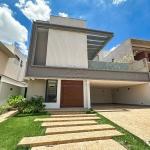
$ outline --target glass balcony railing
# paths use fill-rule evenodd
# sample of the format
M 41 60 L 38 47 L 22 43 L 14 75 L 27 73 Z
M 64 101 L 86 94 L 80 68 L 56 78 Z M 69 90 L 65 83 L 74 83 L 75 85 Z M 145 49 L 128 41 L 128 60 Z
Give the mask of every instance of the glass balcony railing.
M 88 61 L 88 68 L 90 69 L 101 70 L 105 70 L 120 71 L 126 71 L 141 72 L 149 72 L 148 64 L 147 63 L 146 59 L 143 59 L 139 61 L 127 62 L 129 63 L 124 62 L 120 63 L 116 62 L 111 62 L 95 61 Z

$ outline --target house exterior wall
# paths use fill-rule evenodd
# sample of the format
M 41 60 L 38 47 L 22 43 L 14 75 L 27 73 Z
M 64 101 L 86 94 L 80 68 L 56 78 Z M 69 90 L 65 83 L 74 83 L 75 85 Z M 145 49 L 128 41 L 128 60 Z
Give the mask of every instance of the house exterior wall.
M 35 65 L 40 65 L 45 66 L 46 64 L 47 47 L 48 33 L 48 29 L 44 29 L 40 28 L 38 29 L 37 30 L 37 40 L 35 49 L 34 64 Z
M 91 98 L 91 102 L 92 104 L 101 103 L 112 103 L 113 102 L 112 99 L 112 93 L 111 89 L 105 89 L 97 87 L 91 87 L 90 90 Z
M 0 50 L 0 74 L 4 74 L 8 60 L 9 59 L 8 56 L 7 56 L 2 52 Z
M 75 19 L 63 17 L 51 16 L 50 17 L 50 23 L 55 24 L 63 25 L 68 26 L 77 27 L 86 28 L 86 21 L 84 20 Z
M 2 82 L 0 82 L 0 105 L 1 105 L 5 104 L 11 95 L 19 95 L 20 93 L 21 87 L 20 87 L 10 84 Z M 12 91 L 11 89 L 12 87 Z
M 99 61 L 103 61 L 112 62 L 112 59 L 117 60 L 115 61 L 123 60 L 123 57 L 127 55 L 127 53 L 133 54 L 131 43 L 131 40 L 129 39 L 127 40 L 123 43 L 121 44 L 114 50 L 109 54 L 103 54 L 103 57 L 105 58 L 100 57 Z M 100 55 L 102 55 L 101 53 Z M 101 59 L 103 60 L 100 60 Z
M 46 80 L 38 79 L 34 79 L 36 80 L 29 80 L 28 85 L 27 95 L 27 99 L 29 99 L 33 96 L 37 95 L 38 96 L 43 96 L 44 100 L 45 99 L 46 89 Z M 90 84 L 88 80 L 83 80 L 83 93 L 84 97 L 83 95 L 84 108 L 91 108 L 90 103 L 91 105 L 90 100 Z M 46 106 L 46 108 L 60 108 L 60 102 L 61 86 L 61 79 L 56 79 L 58 80 L 57 85 L 57 102 L 55 103 L 48 103 L 44 102 L 44 103 Z
M 49 29 L 48 38 L 47 53 L 46 62 L 46 66 L 64 67 L 75 68 L 88 68 L 87 47 L 87 38 L 85 33 L 81 33 L 75 32 L 65 31 Z
M 19 62 L 16 58 L 9 58 L 8 60 L 8 64 L 7 62 L 6 68 L 4 74 L 6 76 L 18 81 L 23 81 L 24 75 L 25 75 L 26 63 L 26 59 L 20 51 L 13 45 L 6 45 L 7 47 L 11 49 L 14 53 L 16 55 L 20 58 Z M 23 65 L 22 67 L 20 66 L 21 60 L 23 61 Z
M 150 88 L 149 83 L 144 83 L 146 84 L 143 84 L 132 86 L 120 88 L 114 89 L 112 91 L 113 103 L 125 104 L 129 104 L 146 105 L 150 105 Z
M 45 98 L 45 94 L 46 84 L 46 80 L 41 80 L 43 79 L 39 80 L 29 80 L 28 83 L 27 98 L 28 99 L 29 99 L 33 96 L 37 95 L 38 96 L 43 96 L 44 100 Z

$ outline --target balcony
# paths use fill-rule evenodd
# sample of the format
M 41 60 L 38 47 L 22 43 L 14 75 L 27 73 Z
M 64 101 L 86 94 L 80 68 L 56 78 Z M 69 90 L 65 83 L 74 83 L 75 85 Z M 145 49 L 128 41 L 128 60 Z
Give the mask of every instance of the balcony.
M 149 72 L 149 69 L 147 60 L 145 58 L 139 61 L 127 62 L 117 63 L 119 62 L 107 62 L 97 61 L 93 61 L 89 60 L 88 63 L 88 68 L 90 69 L 101 70 L 122 71 L 138 72 Z M 150 64 L 149 65 L 150 67 Z

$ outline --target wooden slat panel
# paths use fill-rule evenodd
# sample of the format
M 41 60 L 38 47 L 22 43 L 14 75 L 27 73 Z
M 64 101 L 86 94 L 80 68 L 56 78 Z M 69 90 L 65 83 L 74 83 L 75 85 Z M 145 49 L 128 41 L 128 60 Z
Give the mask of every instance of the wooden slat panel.
M 66 80 L 62 80 L 61 83 L 61 107 L 83 107 L 83 81 L 78 81 Z

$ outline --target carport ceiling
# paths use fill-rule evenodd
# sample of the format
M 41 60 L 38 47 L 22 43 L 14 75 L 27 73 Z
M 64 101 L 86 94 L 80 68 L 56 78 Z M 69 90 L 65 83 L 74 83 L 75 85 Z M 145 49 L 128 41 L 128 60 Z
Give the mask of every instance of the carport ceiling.
M 90 83 L 91 88 L 92 87 L 105 88 L 109 88 L 110 89 L 123 87 L 136 85 L 141 84 L 148 83 L 146 82 L 140 82 L 126 81 L 118 81 L 104 80 L 91 80 Z

